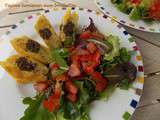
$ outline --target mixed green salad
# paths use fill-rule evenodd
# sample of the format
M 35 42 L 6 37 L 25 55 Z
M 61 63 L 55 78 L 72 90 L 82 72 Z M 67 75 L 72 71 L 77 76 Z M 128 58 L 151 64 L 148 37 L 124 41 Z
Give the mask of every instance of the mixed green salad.
M 112 3 L 121 11 L 129 15 L 129 18 L 135 21 L 139 20 L 143 20 L 147 22 L 155 20 L 160 21 L 160 1 L 158 0 L 111 0 Z
M 95 25 L 93 19 L 89 17 L 90 24 L 81 29 L 78 25 L 79 15 L 75 12 L 71 12 L 71 8 L 67 10 L 63 17 L 59 28 L 60 30 L 59 35 L 55 32 L 53 27 L 44 15 L 40 15 L 35 25 L 35 28 L 37 32 L 47 46 L 44 46 L 36 41 L 26 36 L 17 37 L 11 41 L 12 47 L 16 50 L 17 54 L 11 56 L 4 61 L 1 61 L 0 64 L 10 75 L 14 77 L 17 82 L 22 84 L 33 83 L 33 86 L 37 93 L 35 97 L 27 97 L 23 99 L 23 103 L 27 106 L 23 116 L 20 120 L 90 120 L 89 114 L 91 107 L 91 103 L 96 100 L 107 100 L 111 93 L 118 87 L 127 91 L 131 86 L 132 82 L 136 79 L 137 70 L 135 65 L 131 63 L 131 53 L 125 48 L 120 46 L 120 41 L 119 37 L 112 35 L 105 35 L 101 33 Z
M 114 90 L 117 87 L 119 87 L 126 90 L 130 88 L 131 83 L 135 80 L 137 71 L 135 66 L 130 62 L 131 56 L 126 48 L 120 48 L 120 43 L 118 37 L 113 35 L 105 36 L 101 33 L 98 30 L 94 24 L 93 20 L 90 17 L 90 25 L 82 30 L 73 29 L 73 26 L 67 25 L 71 28 L 64 32 L 69 32 L 66 41 L 62 42 L 62 46 L 57 48 L 53 48 L 50 55 L 53 62 L 49 65 L 50 71 L 48 74 L 48 81 L 38 82 L 34 84 L 34 88 L 38 91 L 37 95 L 33 98 L 28 97 L 23 100 L 24 105 L 25 103 L 29 107 L 25 110 L 24 115 L 20 120 L 90 120 L 89 114 L 91 106 L 89 105 L 95 100 L 107 100 L 109 96 Z

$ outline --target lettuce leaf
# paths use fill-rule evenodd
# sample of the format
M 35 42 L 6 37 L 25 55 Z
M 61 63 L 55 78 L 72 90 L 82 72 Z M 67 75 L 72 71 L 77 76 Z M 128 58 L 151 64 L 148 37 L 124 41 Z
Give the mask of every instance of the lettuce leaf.
M 66 60 L 65 59 L 68 54 L 69 53 L 65 50 L 60 48 L 56 48 L 51 50 L 51 55 L 50 55 L 53 61 L 57 63 L 60 67 L 60 69 L 67 70 L 68 70 L 68 66 Z
M 41 105 L 43 98 L 44 100 L 44 95 L 42 94 L 38 94 L 40 95 L 37 95 L 33 98 L 27 97 L 23 99 L 23 103 L 26 105 L 28 105 L 27 109 L 25 110 L 24 115 L 21 119 L 20 117 L 20 120 L 55 120 L 55 115 L 42 107 Z
M 119 38 L 117 36 L 113 36 L 111 35 L 109 36 L 107 41 L 112 45 L 112 50 L 108 53 L 105 54 L 104 59 L 108 61 L 113 61 L 114 59 L 114 57 L 119 56 L 119 52 L 120 46 Z
M 147 17 L 148 13 L 147 9 L 146 8 L 146 7 L 139 5 L 141 6 L 133 7 L 135 8 L 131 11 L 129 15 L 130 19 L 135 20 L 144 19 L 142 18 Z
M 99 93 L 97 98 L 100 100 L 101 100 L 105 101 L 109 99 L 110 95 L 113 93 L 116 88 L 116 85 L 109 85 L 103 92 Z

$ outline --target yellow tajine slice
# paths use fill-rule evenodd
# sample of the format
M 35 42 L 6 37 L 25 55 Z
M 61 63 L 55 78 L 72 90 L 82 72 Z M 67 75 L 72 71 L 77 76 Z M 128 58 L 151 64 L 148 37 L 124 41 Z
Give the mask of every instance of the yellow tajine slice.
M 19 55 L 14 55 L 12 56 L 11 56 L 4 61 L 0 62 L 0 65 L 14 78 L 17 82 L 18 83 L 28 83 L 32 82 L 43 81 L 47 80 L 47 76 L 46 75 L 48 72 L 48 68 L 44 65 L 39 62 L 36 61 L 30 58 Z
M 51 48 L 56 48 L 60 46 L 61 44 L 61 42 L 53 27 L 52 27 L 50 23 L 44 15 L 41 15 L 38 19 L 35 25 L 35 28 L 37 32 L 48 46 Z
M 13 47 L 17 52 L 18 53 L 25 56 L 29 56 L 34 59 L 46 64 L 48 64 L 50 62 L 49 57 L 49 49 L 47 48 L 35 41 L 26 36 L 20 36 L 22 37 L 13 38 L 15 39 L 11 40 L 11 43 Z
M 71 12 L 71 9 L 69 8 L 67 8 L 66 12 L 62 18 L 61 24 L 60 27 L 60 35 L 59 35 L 61 39 L 61 41 L 65 41 L 67 37 L 72 37 L 72 36 L 68 35 L 70 36 L 66 35 L 68 34 L 64 32 L 67 32 L 69 30 L 70 31 L 76 31 L 78 24 L 79 17 L 77 13 L 75 12 Z M 67 28 L 68 30 L 65 29 Z

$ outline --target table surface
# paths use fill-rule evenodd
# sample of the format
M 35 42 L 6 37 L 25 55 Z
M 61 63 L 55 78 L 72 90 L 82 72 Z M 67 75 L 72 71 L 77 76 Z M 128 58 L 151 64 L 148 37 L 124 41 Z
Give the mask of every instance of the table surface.
M 160 120 L 160 76 L 153 76 L 145 79 L 143 95 L 142 96 L 138 106 L 134 114 L 131 119 L 132 120 Z M 153 72 L 160 71 L 160 32 L 159 34 L 153 33 L 143 32 L 129 28 L 124 26 L 127 31 L 133 36 L 141 51 L 143 58 L 144 62 L 145 74 Z M 8 25 L 12 25 L 21 20 L 27 16 L 33 14 L 41 9 L 37 8 L 13 8 L 6 11 L 14 13 L 17 12 L 16 14 L 9 14 L 3 17 L 1 17 L 0 22 L 0 35 L 4 34 L 9 28 Z M 98 9 L 94 3 L 94 0 L 60 0 L 63 1 L 73 3 L 77 5 L 78 6 L 98 11 Z M 38 3 L 43 1 L 44 2 L 43 0 L 25 0 L 29 3 Z M 46 3 L 51 3 L 52 0 L 45 0 Z

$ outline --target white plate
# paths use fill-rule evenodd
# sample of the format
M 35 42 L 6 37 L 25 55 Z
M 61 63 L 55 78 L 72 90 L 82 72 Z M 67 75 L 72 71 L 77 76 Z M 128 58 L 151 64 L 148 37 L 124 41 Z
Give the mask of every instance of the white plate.
M 109 16 L 116 20 L 116 21 L 129 27 L 143 31 L 158 33 L 160 33 L 160 22 L 154 22 L 154 23 L 150 25 L 145 23 L 143 20 L 137 21 L 132 21 L 127 14 L 121 12 L 114 6 L 115 5 L 111 3 L 111 0 L 95 0 L 95 2 L 98 7 L 102 12 L 108 16 Z
M 132 58 L 132 62 L 137 66 L 138 71 L 137 78 L 133 85 L 133 88 L 129 89 L 128 91 L 117 89 L 116 90 L 109 99 L 108 101 L 100 102 L 94 102 L 90 115 L 92 120 L 128 120 L 133 113 L 138 103 L 143 88 L 144 76 L 143 69 L 143 65 L 140 53 L 136 44 L 133 40 L 131 36 L 118 24 L 114 21 L 108 17 L 90 10 L 79 8 L 71 8 L 78 12 L 80 19 L 79 24 L 81 27 L 89 24 L 89 17 L 91 17 L 100 31 L 107 35 L 112 34 L 118 36 L 121 40 L 121 46 L 125 47 L 129 50 L 133 50 L 134 54 Z M 1 98 L 0 103 L 0 120 L 18 120 L 23 114 L 25 107 L 21 101 L 24 96 L 33 96 L 35 93 L 31 85 L 19 85 L 0 67 L 0 94 Z M 0 48 L 0 61 L 3 60 L 15 52 L 10 44 L 10 40 L 20 35 L 26 35 L 30 37 L 35 40 L 42 41 L 42 40 L 35 31 L 34 26 L 39 14 L 35 14 L 37 15 L 30 16 L 25 19 L 20 21 L 20 22 L 4 35 L 1 37 Z M 43 13 L 49 20 L 57 32 L 58 30 L 58 26 L 64 13 L 65 13 L 66 8 L 56 8 L 53 10 L 47 10 Z

